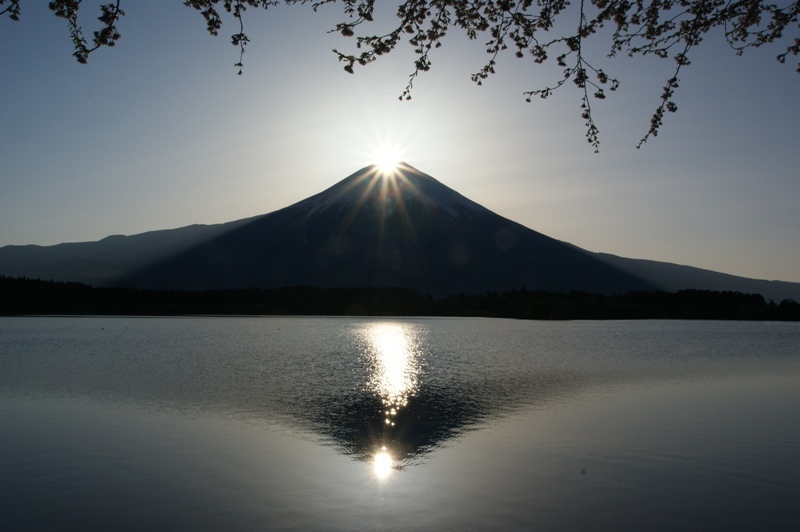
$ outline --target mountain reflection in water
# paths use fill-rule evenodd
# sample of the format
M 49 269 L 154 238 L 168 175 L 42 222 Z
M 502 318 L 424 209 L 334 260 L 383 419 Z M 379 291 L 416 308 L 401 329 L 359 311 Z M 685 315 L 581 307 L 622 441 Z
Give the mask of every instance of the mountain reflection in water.
M 543 408 L 581 395 L 593 387 L 677 378 L 715 372 L 749 371 L 753 352 L 767 353 L 773 362 L 796 359 L 794 330 L 789 325 L 757 324 L 753 333 L 734 323 L 682 322 L 576 322 L 564 323 L 477 319 L 273 318 L 45 318 L 8 320 L 1 339 L 11 356 L 0 357 L 0 391 L 5 393 L 58 395 L 120 404 L 224 416 L 266 426 L 290 426 L 356 460 L 371 463 L 379 453 L 384 468 L 401 469 L 462 433 L 501 422 L 507 415 L 528 407 Z
M 565 337 L 558 326 L 528 322 L 459 319 L 279 318 L 44 318 L 15 320 L 2 337 L 17 356 L 0 359 L 0 389 L 10 393 L 57 395 L 152 408 L 223 415 L 266 426 L 288 425 L 356 460 L 371 463 L 379 453 L 383 464 L 399 470 L 458 435 L 501 420 L 509 412 L 535 404 L 542 406 L 608 380 L 623 380 L 637 362 L 596 356 L 579 335 Z
M 796 495 L 800 474 L 800 429 L 790 421 L 800 414 L 800 328 L 794 323 L 701 322 L 536 322 L 509 320 L 420 318 L 47 318 L 0 319 L 0 529 L 5 530 L 318 530 L 659 530 L 668 529 L 785 530 L 800 522 Z
M 521 378 L 506 374 L 502 379 L 489 376 L 465 379 L 465 374 L 445 376 L 436 359 L 438 353 L 430 352 L 418 328 L 412 324 L 399 322 L 375 322 L 364 324 L 355 336 L 359 359 L 367 373 L 362 386 L 347 393 L 315 398 L 314 404 L 295 412 L 295 423 L 320 436 L 325 443 L 360 461 L 374 462 L 376 473 L 380 478 L 388 475 L 387 468 L 402 469 L 416 457 L 426 454 L 450 439 L 519 406 L 536 400 L 534 392 L 538 391 L 541 398 L 547 395 L 559 395 L 566 388 L 578 386 L 582 379 L 576 374 L 567 379 L 563 374 L 544 374 L 534 377 Z
M 587 365 L 580 351 L 565 354 L 541 348 L 549 333 L 532 328 L 525 322 L 457 319 L 277 318 L 80 318 L 44 318 L 15 320 L 5 331 L 3 340 L 16 355 L 0 359 L 0 389 L 9 393 L 57 395 L 152 408 L 222 415 L 270 427 L 276 423 L 293 427 L 355 459 L 368 462 L 382 452 L 391 457 L 395 470 L 457 435 L 498 419 L 515 408 L 549 401 L 589 385 L 609 372 L 597 361 Z M 503 341 L 498 341 L 497 326 L 501 324 Z M 616 379 L 620 376 L 619 366 L 613 368 Z

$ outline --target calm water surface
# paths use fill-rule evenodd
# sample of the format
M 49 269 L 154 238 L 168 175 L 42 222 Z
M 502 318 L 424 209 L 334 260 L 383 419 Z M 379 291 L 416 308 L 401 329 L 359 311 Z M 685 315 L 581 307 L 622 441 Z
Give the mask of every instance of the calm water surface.
M 265 318 L 0 318 L 0 530 L 86 529 L 367 530 L 447 529 L 798 529 L 800 520 L 800 324 L 732 322 L 543 322 L 477 319 Z

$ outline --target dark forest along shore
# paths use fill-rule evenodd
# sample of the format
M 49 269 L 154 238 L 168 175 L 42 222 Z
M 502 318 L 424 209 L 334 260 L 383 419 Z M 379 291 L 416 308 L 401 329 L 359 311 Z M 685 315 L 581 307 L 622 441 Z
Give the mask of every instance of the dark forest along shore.
M 43 315 L 121 315 L 126 316 L 259 315 L 392 316 L 482 317 L 551 320 L 683 319 L 704 320 L 800 321 L 800 303 L 792 299 L 768 300 L 762 294 L 712 290 L 637 291 L 614 295 L 606 295 L 584 292 L 545 292 L 522 289 L 478 294 L 459 293 L 435 298 L 413 290 L 398 288 L 328 288 L 301 286 L 271 289 L 177 290 L 148 290 L 125 288 L 98 288 L 75 282 L 57 282 L 23 278 L 10 278 L 0 275 L 0 316 Z
M 622 529 L 788 529 L 800 522 L 796 496 L 800 488 L 800 394 L 800 323 L 783 322 L 663 321 L 544 322 L 477 318 L 220 317 L 166 318 L 96 317 L 17 317 L 0 319 L 0 529 L 339 529 L 477 528 Z

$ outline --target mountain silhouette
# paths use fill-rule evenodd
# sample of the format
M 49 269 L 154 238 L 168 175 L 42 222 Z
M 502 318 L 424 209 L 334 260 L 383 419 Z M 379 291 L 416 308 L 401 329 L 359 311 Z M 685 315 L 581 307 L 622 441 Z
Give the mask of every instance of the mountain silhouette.
M 291 286 L 341 287 L 401 287 L 433 295 L 526 289 L 560 292 L 577 291 L 614 295 L 634 290 L 695 288 L 755 292 L 776 300 L 791 297 L 800 299 L 800 284 L 751 280 L 683 266 L 592 253 L 537 232 L 494 213 L 403 162 L 392 175 L 383 175 L 375 166 L 367 166 L 320 193 L 273 213 L 213 226 L 198 225 L 131 236 L 112 236 L 100 241 L 44 247 L 34 246 L 7 246 L 0 249 L 0 274 L 87 283 L 92 285 L 163 289 L 275 288 Z
M 401 165 L 392 177 L 383 175 L 373 166 L 362 169 L 327 190 L 291 206 L 256 219 L 169 258 L 154 263 L 121 279 L 121 284 L 135 287 L 196 289 L 297 286 L 352 287 L 390 286 L 415 289 L 432 295 L 526 288 L 558 291 L 577 290 L 602 293 L 614 293 L 654 287 L 578 249 L 521 226 L 490 211 L 408 165 Z

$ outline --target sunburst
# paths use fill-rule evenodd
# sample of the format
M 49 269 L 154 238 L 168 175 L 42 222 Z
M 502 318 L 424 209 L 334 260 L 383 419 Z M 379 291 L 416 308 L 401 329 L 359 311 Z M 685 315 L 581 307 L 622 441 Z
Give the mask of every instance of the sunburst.
M 373 159 L 378 171 L 385 175 L 390 175 L 395 173 L 402 158 L 402 154 L 400 150 L 392 146 L 382 146 L 376 150 Z

